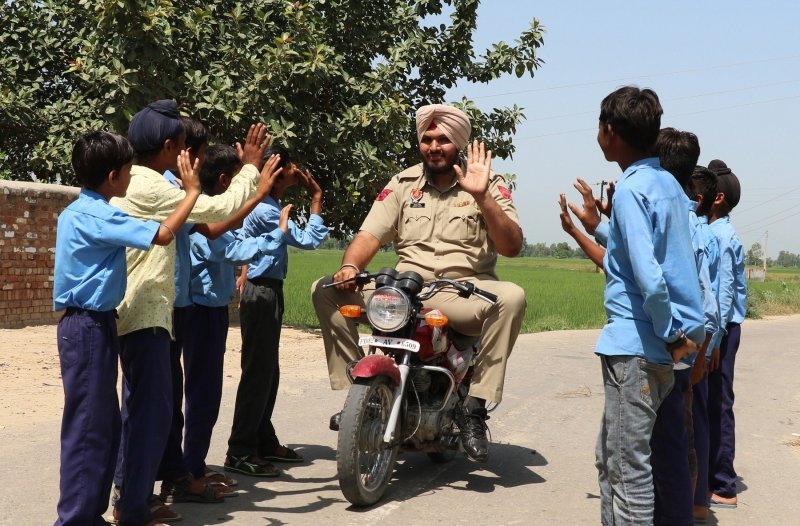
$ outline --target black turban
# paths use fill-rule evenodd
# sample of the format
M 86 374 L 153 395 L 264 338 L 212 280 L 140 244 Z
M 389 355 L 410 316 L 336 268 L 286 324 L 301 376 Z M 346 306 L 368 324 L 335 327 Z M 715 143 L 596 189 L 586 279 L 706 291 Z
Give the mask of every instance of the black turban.
M 710 162 L 708 167 L 717 177 L 717 191 L 723 193 L 728 204 L 731 210 L 738 204 L 741 194 L 741 190 L 740 183 L 737 177 L 727 165 L 723 161 L 715 159 Z
M 176 102 L 172 100 L 167 99 L 154 102 L 134 115 L 129 125 L 128 132 L 128 139 L 134 149 L 138 153 L 160 150 L 167 139 L 174 139 L 185 131 Z

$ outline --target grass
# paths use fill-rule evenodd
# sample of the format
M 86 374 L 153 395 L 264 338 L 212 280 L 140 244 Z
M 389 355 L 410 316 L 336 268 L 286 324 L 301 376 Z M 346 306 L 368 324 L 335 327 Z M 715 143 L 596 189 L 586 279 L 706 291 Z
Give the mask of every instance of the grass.
M 567 329 L 600 328 L 605 322 L 603 303 L 604 275 L 595 271 L 594 265 L 589 260 L 542 258 L 499 258 L 497 272 L 500 279 L 515 282 L 525 290 L 528 306 L 521 330 L 525 333 Z M 302 251 L 290 248 L 289 272 L 284 285 L 286 303 L 284 323 L 291 326 L 315 328 L 319 326 L 310 297 L 310 287 L 315 280 L 336 271 L 341 263 L 342 252 L 338 250 Z M 749 282 L 748 317 L 752 318 L 800 312 L 800 269 L 771 269 L 767 272 L 767 282 Z M 384 266 L 394 266 L 396 258 L 393 252 L 379 252 L 368 268 L 376 270 Z

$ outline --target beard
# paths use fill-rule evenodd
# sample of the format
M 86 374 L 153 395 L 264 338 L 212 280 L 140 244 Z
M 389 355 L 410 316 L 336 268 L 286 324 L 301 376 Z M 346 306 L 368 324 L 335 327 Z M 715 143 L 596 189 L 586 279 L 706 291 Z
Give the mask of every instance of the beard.
M 450 173 L 453 169 L 456 163 L 450 163 L 448 162 L 442 165 L 436 166 L 431 165 L 425 161 L 422 161 L 426 172 L 432 175 L 442 175 Z
M 423 165 L 427 173 L 435 176 L 438 175 L 444 175 L 452 173 L 454 166 L 459 163 L 459 157 L 457 151 L 452 158 L 444 157 L 443 161 L 434 165 L 430 164 L 423 156 Z

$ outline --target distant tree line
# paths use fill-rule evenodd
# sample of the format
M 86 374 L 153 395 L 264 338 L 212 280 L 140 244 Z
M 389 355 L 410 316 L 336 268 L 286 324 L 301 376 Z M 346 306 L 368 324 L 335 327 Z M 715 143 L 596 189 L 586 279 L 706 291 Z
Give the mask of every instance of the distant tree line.
M 800 254 L 796 254 L 782 250 L 776 259 L 767 257 L 767 267 L 800 267 Z M 760 243 L 756 242 L 746 251 L 745 258 L 746 265 L 758 266 L 763 265 L 763 250 Z

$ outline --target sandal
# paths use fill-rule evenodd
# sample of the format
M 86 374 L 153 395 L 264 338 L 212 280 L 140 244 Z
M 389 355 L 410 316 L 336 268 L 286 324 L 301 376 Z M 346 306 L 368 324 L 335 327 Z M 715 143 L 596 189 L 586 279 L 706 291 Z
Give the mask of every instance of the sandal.
M 265 459 L 276 462 L 297 463 L 305 461 L 303 457 L 287 446 L 280 445 L 270 454 L 261 456 Z
M 272 464 L 263 459 L 256 456 L 241 456 L 239 457 L 228 455 L 224 464 L 224 470 L 226 471 L 239 473 L 250 476 L 257 477 L 278 477 L 280 473 Z
M 181 479 L 166 484 L 172 484 L 171 499 L 172 503 L 192 502 L 193 503 L 220 503 L 224 502 L 224 493 L 216 483 L 203 483 L 202 489 L 200 493 L 195 493 L 191 492 L 192 486 L 196 479 L 190 474 Z
M 161 523 L 176 522 L 182 520 L 182 515 L 176 512 L 166 505 L 162 497 L 153 494 L 148 502 L 150 511 L 153 515 L 153 520 L 155 524 Z M 120 525 L 125 524 L 119 522 L 120 510 L 116 507 L 112 507 L 112 514 L 102 518 L 108 523 L 115 525 Z
M 230 487 L 234 487 L 238 485 L 238 481 L 237 480 L 222 473 L 206 467 L 204 472 L 204 476 L 212 482 L 217 482 L 222 483 Z

